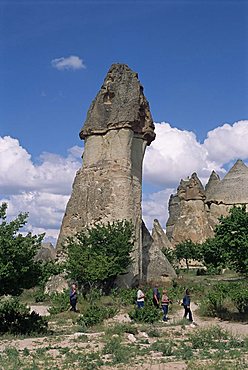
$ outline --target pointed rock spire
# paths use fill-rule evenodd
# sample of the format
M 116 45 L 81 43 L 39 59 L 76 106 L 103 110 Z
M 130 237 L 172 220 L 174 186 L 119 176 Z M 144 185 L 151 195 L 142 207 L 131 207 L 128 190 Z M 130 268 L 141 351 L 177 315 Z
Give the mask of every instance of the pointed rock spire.
M 213 170 L 205 187 L 205 191 L 207 192 L 212 190 L 214 186 L 215 187 L 220 181 L 220 178 L 218 174 Z
M 248 168 L 241 159 L 237 161 L 222 180 L 213 188 L 207 192 L 207 202 L 213 201 L 219 203 L 223 203 L 227 205 L 238 204 L 243 204 L 247 203 L 248 195 Z

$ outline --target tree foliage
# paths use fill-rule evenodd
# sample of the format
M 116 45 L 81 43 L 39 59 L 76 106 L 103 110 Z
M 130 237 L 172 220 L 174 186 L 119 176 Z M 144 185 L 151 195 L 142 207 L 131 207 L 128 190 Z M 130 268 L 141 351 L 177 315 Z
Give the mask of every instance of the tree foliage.
M 228 267 L 240 273 L 248 273 L 248 214 L 245 205 L 241 207 L 234 207 L 229 211 L 229 215 L 225 217 L 220 217 L 218 226 L 216 225 L 214 238 L 208 240 L 202 244 L 201 249 L 202 260 L 206 266 L 223 267 Z
M 115 279 L 118 275 L 126 273 L 129 266 L 132 261 L 131 254 L 133 247 L 134 239 L 132 222 L 126 221 L 114 221 L 116 222 L 105 224 L 97 224 L 90 228 L 81 231 L 74 236 L 68 238 L 65 247 L 67 254 L 67 269 L 71 278 L 76 280 L 80 284 L 92 287 L 101 284 L 108 284 Z
M 0 295 L 6 294 L 19 295 L 24 288 L 29 288 L 35 285 L 40 275 L 40 264 L 34 261 L 34 257 L 41 244 L 44 235 L 32 235 L 30 232 L 23 236 L 19 231 L 27 222 L 28 213 L 20 213 L 17 218 L 9 222 L 6 221 L 7 204 L 3 203 L 0 207 L 0 285 Z
M 199 258 L 199 246 L 191 241 L 192 240 L 187 240 L 185 241 L 180 243 L 176 245 L 175 252 L 175 256 L 178 261 L 185 260 L 187 271 L 189 268 L 189 260 L 198 260 Z

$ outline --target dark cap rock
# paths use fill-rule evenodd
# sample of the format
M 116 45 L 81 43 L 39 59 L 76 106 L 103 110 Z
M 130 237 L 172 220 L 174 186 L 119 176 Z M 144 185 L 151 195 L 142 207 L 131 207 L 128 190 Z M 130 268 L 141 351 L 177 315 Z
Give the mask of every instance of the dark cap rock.
M 143 88 L 138 78 L 138 74 L 130 69 L 126 64 L 113 64 L 108 72 L 103 84 L 100 90 L 91 105 L 88 111 L 86 120 L 83 127 L 80 132 L 80 138 L 84 139 L 88 136 L 92 135 L 103 134 L 110 130 L 124 128 L 131 128 L 136 134 L 140 134 L 147 142 L 148 145 L 155 139 L 154 126 L 148 102 L 143 92 Z

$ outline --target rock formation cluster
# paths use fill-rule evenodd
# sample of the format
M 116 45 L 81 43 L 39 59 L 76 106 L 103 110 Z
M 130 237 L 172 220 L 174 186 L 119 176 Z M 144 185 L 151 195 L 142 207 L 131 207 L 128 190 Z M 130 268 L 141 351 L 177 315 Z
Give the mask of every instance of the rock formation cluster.
M 193 173 L 190 178 L 181 181 L 177 189 L 177 193 L 171 196 L 169 202 L 169 218 L 166 227 L 166 234 L 173 245 L 189 239 L 195 242 L 200 243 L 204 241 L 208 238 L 214 236 L 214 228 L 218 221 L 219 217 L 228 215 L 229 209 L 235 205 L 241 205 L 245 204 L 248 210 L 248 167 L 244 164 L 242 160 L 238 160 L 222 180 L 213 170 L 208 182 L 204 188 L 196 173 Z
M 128 274 L 121 278 L 123 285 L 131 286 L 147 279 L 144 273 L 148 266 L 142 266 L 143 262 L 150 263 L 152 255 L 149 251 L 154 244 L 152 236 L 144 249 L 143 242 L 145 236 L 141 234 L 146 230 L 142 226 L 141 197 L 142 193 L 142 164 L 146 147 L 155 139 L 154 126 L 148 103 L 144 95 L 142 87 L 138 79 L 138 75 L 125 64 L 113 64 L 110 69 L 99 92 L 90 107 L 83 127 L 80 132 L 80 138 L 85 141 L 83 159 L 83 164 L 77 173 L 74 181 L 72 193 L 66 209 L 56 247 L 58 252 L 66 238 L 87 227 L 97 222 L 103 223 L 126 219 L 132 221 L 135 229 L 135 246 L 133 254 L 134 262 Z M 149 258 L 143 258 L 144 250 Z

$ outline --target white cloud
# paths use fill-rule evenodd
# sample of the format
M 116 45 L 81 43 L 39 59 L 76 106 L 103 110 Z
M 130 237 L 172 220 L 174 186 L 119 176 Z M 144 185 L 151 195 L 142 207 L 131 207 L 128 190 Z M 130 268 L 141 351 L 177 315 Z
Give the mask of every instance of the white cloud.
M 221 164 L 226 163 L 235 159 L 244 159 L 248 158 L 248 120 L 243 120 L 234 123 L 233 125 L 227 124 L 227 123 L 209 132 L 204 142 L 203 147 L 207 150 L 208 154 L 208 159 L 213 160 Z
M 0 137 L 0 186 L 1 202 L 6 201 L 8 204 L 8 216 L 11 218 L 16 217 L 19 212 L 29 212 L 28 226 L 23 230 L 29 230 L 35 233 L 38 230 L 46 231 L 46 237 L 53 242 L 57 236 L 61 223 L 65 209 L 71 190 L 72 183 L 76 172 L 81 166 L 81 157 L 83 149 L 76 146 L 69 149 L 68 154 L 65 158 L 55 154 L 49 153 L 42 153 L 39 159 L 39 164 L 34 164 L 30 155 L 25 149 L 21 147 L 18 140 L 10 137 Z
M 86 67 L 83 60 L 80 57 L 71 55 L 73 56 L 66 57 L 62 57 L 53 59 L 51 62 L 52 67 L 56 68 L 58 70 L 74 70 L 85 69 Z
M 162 227 L 165 228 L 166 223 L 168 216 L 168 201 L 171 194 L 174 193 L 175 189 L 171 188 L 167 188 L 167 189 L 157 192 L 149 194 L 143 196 L 142 205 L 143 219 L 148 229 L 151 230 L 152 228 L 154 219 L 158 219 Z
M 48 153 L 42 153 L 40 157 L 40 164 L 36 165 L 32 162 L 31 156 L 19 143 L 19 141 L 8 136 L 0 137 L 0 194 L 17 194 L 26 191 L 36 191 L 49 192 L 57 194 L 69 194 L 70 192 L 71 184 L 76 171 L 81 166 L 80 153 L 84 152 L 82 148 L 76 147 L 70 148 L 68 152 L 68 156 L 65 158 L 56 154 Z
M 144 177 L 145 181 L 167 187 L 175 187 L 181 179 L 195 172 L 206 181 L 213 169 L 221 171 L 221 169 L 219 165 L 213 161 L 208 160 L 208 153 L 206 148 L 197 141 L 196 135 L 192 132 L 171 127 L 169 123 L 162 122 L 161 124 L 155 123 L 156 139 L 147 149 L 144 161 Z

